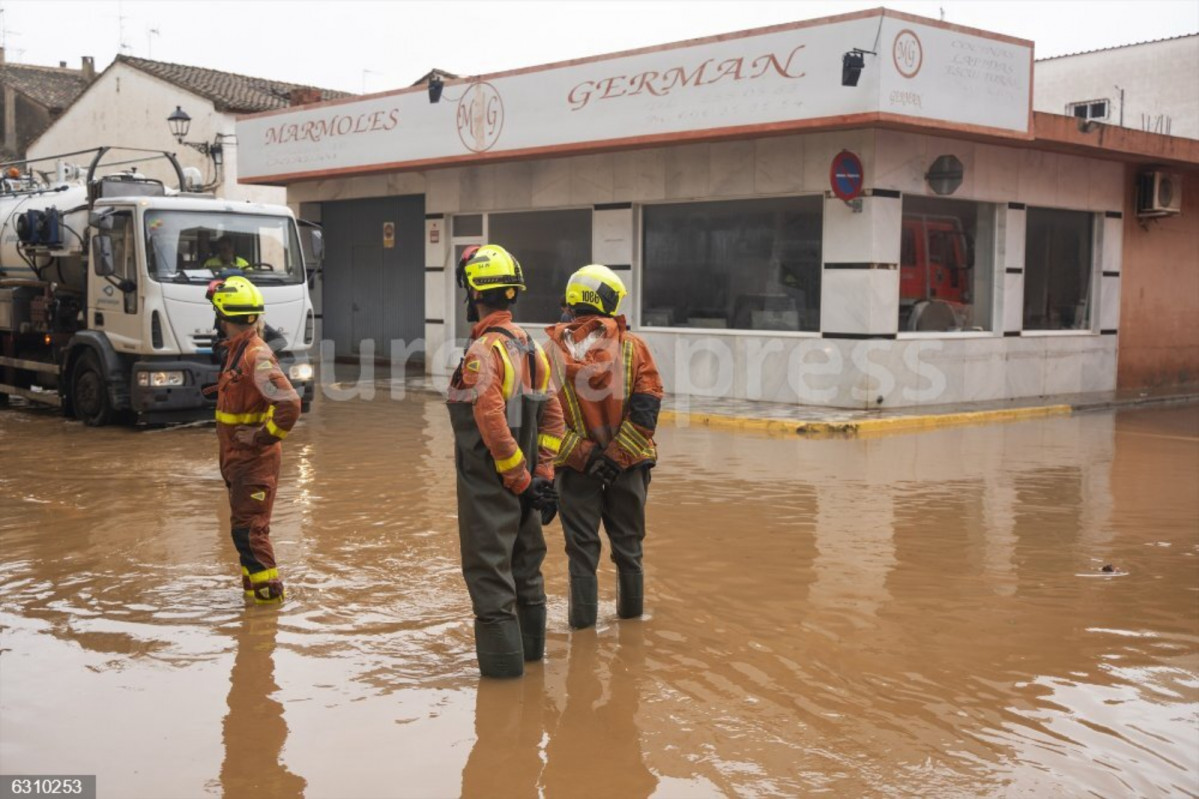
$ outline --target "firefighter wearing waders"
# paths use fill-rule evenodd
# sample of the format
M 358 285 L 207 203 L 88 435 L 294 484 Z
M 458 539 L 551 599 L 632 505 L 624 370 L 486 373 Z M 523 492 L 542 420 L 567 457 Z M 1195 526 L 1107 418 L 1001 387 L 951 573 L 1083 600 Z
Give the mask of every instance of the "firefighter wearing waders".
M 562 414 L 556 398 L 549 391 L 549 366 L 545 353 L 513 320 L 509 309 L 525 286 L 519 262 L 501 246 L 489 245 L 466 250 L 457 267 L 457 282 L 466 291 L 467 319 L 474 323 L 469 346 L 451 382 L 448 404 L 455 441 L 459 532 L 463 573 L 473 605 L 476 652 L 480 673 L 486 677 L 522 676 L 525 662 L 543 659 L 546 622 L 545 595 L 541 567 L 546 550 L 542 529 L 557 511 L 552 462 L 562 439 Z
M 231 513 L 232 538 L 240 559 L 245 598 L 258 604 L 281 603 L 285 596 L 269 535 L 271 515 L 281 461 L 281 443 L 301 415 L 301 401 L 258 331 L 265 310 L 263 296 L 257 287 L 243 276 L 232 276 L 211 285 L 208 296 L 216 311 L 218 324 L 227 339 L 217 389 L 216 417 L 221 473 L 228 490 Z
M 549 356 L 567 427 L 555 462 L 562 523 L 569 563 L 569 623 L 574 629 L 592 627 L 597 619 L 597 571 L 601 549 L 599 530 L 602 521 L 618 572 L 617 616 L 627 619 L 643 615 L 644 580 L 642 564 L 647 490 L 657 454 L 654 438 L 663 390 L 657 367 L 644 341 L 627 331 L 625 317 L 615 315 L 627 292 L 621 279 L 607 266 L 592 264 L 579 269 L 568 281 L 564 301 L 575 319 L 546 328 L 550 339 Z

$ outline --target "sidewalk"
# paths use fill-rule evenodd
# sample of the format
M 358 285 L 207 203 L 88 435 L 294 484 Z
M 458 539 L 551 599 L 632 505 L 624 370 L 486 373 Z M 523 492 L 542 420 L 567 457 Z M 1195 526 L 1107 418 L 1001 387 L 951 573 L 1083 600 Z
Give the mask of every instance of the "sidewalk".
M 1199 403 L 1199 385 L 1186 388 L 1161 391 L 1143 389 L 1025 398 L 1014 400 L 911 407 L 855 410 L 696 396 L 666 395 L 659 420 L 667 424 L 765 432 L 770 434 L 812 437 L 856 437 L 925 430 L 939 427 L 984 424 L 1126 407 Z M 436 381 L 429 376 L 409 373 L 401 379 L 403 390 L 444 395 L 439 387 L 445 380 Z M 378 392 L 391 391 L 391 382 L 383 369 L 373 382 Z
M 1125 407 L 1199 403 L 1199 387 L 1188 391 L 1157 392 L 1145 390 L 1120 391 L 1024 398 L 1013 400 L 896 408 L 854 410 L 725 399 L 669 396 L 664 400 L 660 421 L 677 425 L 764 431 L 768 433 L 814 437 L 852 437 L 916 431 L 940 427 L 983 424 Z

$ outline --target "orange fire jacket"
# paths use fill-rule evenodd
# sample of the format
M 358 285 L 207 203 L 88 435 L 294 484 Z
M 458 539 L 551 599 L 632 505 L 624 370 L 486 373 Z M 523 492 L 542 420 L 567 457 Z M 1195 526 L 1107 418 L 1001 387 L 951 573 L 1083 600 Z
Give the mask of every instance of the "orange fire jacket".
M 549 365 L 544 350 L 529 338 L 523 329 L 514 323 L 510 311 L 496 311 L 483 318 L 471 331 L 472 341 L 451 383 L 449 398 L 450 402 L 472 402 L 475 421 L 506 488 L 516 494 L 522 493 L 531 481 L 530 469 L 509 427 L 507 402 L 517 394 L 517 380 L 524 390 L 545 393 L 549 391 Z M 533 474 L 552 481 L 554 459 L 559 449 L 564 429 L 562 410 L 556 397 L 551 393 L 539 428 L 538 461 L 533 468 Z M 528 369 L 529 359 L 518 342 L 532 343 L 534 368 Z M 507 331 L 511 336 L 500 333 L 500 329 Z
M 657 367 L 645 342 L 628 331 L 624 316 L 612 318 L 595 315 L 582 317 L 546 328 L 550 340 L 549 355 L 557 392 L 566 417 L 566 431 L 555 463 L 583 472 L 595 448 L 625 468 L 646 462 L 657 462 L 657 450 L 653 441 L 663 390 Z M 580 359 L 572 350 L 571 343 L 579 344 L 593 334 L 599 335 Z
M 240 447 L 233 442 L 233 433 L 239 426 L 261 426 L 254 441 L 261 449 L 277 444 L 296 424 L 301 412 L 300 398 L 282 371 L 273 353 L 254 329 L 248 329 L 228 340 L 227 358 L 219 378 L 216 416 L 218 436 L 221 448 L 221 462 L 253 459 L 257 449 Z

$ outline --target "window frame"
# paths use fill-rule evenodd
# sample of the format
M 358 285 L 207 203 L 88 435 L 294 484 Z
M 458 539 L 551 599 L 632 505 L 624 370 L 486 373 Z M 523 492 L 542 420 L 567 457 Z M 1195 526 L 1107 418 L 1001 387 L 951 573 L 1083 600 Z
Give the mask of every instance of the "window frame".
M 644 301 L 645 255 L 645 209 L 667 205 L 701 205 L 713 203 L 733 203 L 747 201 L 782 200 L 801 198 L 819 198 L 821 202 L 820 268 L 822 284 L 824 277 L 824 192 L 807 191 L 795 193 L 768 194 L 726 197 L 715 197 L 667 199 L 635 203 L 635 228 L 634 277 L 636 306 L 625 313 L 631 324 L 639 331 L 708 337 L 713 336 L 789 338 L 800 339 L 820 339 L 822 335 L 821 323 L 816 330 L 792 330 L 690 327 L 647 325 L 642 324 L 642 305 Z M 818 313 L 823 317 L 823 290 L 817 306 Z
M 949 203 L 968 203 L 976 206 L 974 242 L 969 246 L 973 251 L 973 265 L 969 271 L 977 269 L 981 254 L 986 254 L 990 261 L 989 278 L 986 282 L 989 298 L 986 308 L 989 320 L 989 327 L 979 330 L 971 329 L 947 330 L 907 330 L 900 326 L 897 330 L 897 339 L 924 339 L 957 340 L 971 338 L 995 338 L 1003 336 L 1002 323 L 1005 267 L 1000 260 L 1002 231 L 1004 224 L 1002 217 L 1006 204 L 998 201 L 965 197 L 937 197 L 912 193 L 903 195 L 903 199 L 914 198 L 942 201 Z M 899 267 L 902 281 L 904 237 L 903 220 L 906 215 L 901 207 L 900 254 Z M 980 231 L 990 228 L 990 246 L 986 248 L 979 247 Z M 976 280 L 970 289 L 975 296 L 981 291 Z M 897 295 L 897 307 L 902 304 L 902 287 Z M 979 304 L 972 300 L 971 307 Z M 923 245 L 914 248 L 917 252 Z
M 1067 103 L 1066 108 L 1066 115 L 1078 119 L 1085 121 L 1105 121 L 1110 119 L 1112 110 L 1112 104 L 1110 98 L 1096 98 L 1094 99 Z M 1102 116 L 1095 116 L 1091 114 L 1092 107 L 1099 104 L 1103 104 L 1104 112 Z M 1082 108 L 1086 108 L 1086 113 L 1081 115 L 1076 112 Z
M 502 215 L 531 214 L 579 211 L 590 213 L 591 239 L 588 245 L 589 261 L 574 266 L 574 270 L 593 262 L 594 252 L 595 209 L 593 205 L 572 205 L 541 208 L 523 208 L 461 211 L 449 214 L 447 226 L 449 239 L 448 246 L 451 262 L 448 270 L 451 292 L 460 302 L 462 289 L 456 285 L 457 247 L 492 243 L 507 246 L 501 242 L 492 242 L 492 215 Z M 459 218 L 481 216 L 481 234 L 457 233 L 454 228 Z M 557 324 L 559 317 L 548 320 L 520 320 L 516 323 L 527 329 L 538 330 L 544 326 Z M 455 328 L 465 324 L 467 337 L 472 323 L 465 322 L 465 312 L 462 308 L 463 303 L 459 302 L 454 306 L 459 309 L 455 315 Z M 521 262 L 521 253 L 513 252 L 517 260 Z M 629 318 L 626 306 L 624 315 Z M 561 288 L 565 293 L 565 283 Z
M 1021 309 L 1020 337 L 1087 336 L 1100 336 L 1099 315 L 1101 304 L 1102 276 L 1103 214 L 1091 210 L 1050 205 L 1028 204 L 1025 215 L 1025 250 L 1022 260 L 1023 289 L 1020 295 Z M 1025 328 L 1026 299 L 1029 269 L 1027 256 L 1028 228 L 1028 218 L 1033 210 L 1060 211 L 1084 214 L 1090 218 L 1090 261 L 1087 285 L 1087 305 L 1088 325 L 1081 328 Z

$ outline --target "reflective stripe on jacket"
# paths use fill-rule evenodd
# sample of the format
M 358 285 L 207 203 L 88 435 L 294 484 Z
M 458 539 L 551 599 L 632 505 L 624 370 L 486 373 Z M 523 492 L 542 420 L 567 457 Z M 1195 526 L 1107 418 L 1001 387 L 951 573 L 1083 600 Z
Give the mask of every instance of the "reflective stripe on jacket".
M 227 344 L 227 358 L 219 377 L 217 407 L 215 415 L 221 446 L 222 460 L 242 456 L 253 457 L 256 448 L 236 447 L 232 440 L 233 431 L 240 426 L 262 426 L 257 443 L 262 447 L 274 445 L 288 434 L 299 418 L 301 409 L 300 398 L 282 371 L 273 353 L 253 328 L 232 337 Z
M 510 311 L 498 311 L 488 315 L 473 327 L 471 334 L 472 341 L 450 385 L 449 402 L 473 403 L 473 414 L 483 440 L 506 487 L 514 493 L 522 493 L 527 487 L 533 474 L 549 479 L 553 479 L 553 463 L 563 436 L 562 411 L 557 399 L 550 391 L 550 366 L 544 350 L 513 322 Z M 538 432 L 538 461 L 531 471 L 513 433 L 513 427 L 520 424 L 519 410 L 521 393 L 530 392 L 549 394 Z
M 555 387 L 565 416 L 566 429 L 556 462 L 583 472 L 595 447 L 624 467 L 657 460 L 657 452 L 653 438 L 663 392 L 657 367 L 645 342 L 627 331 L 625 318 L 590 315 L 546 328 L 550 341 L 549 355 Z M 593 341 L 581 355 L 577 352 L 582 342 Z

